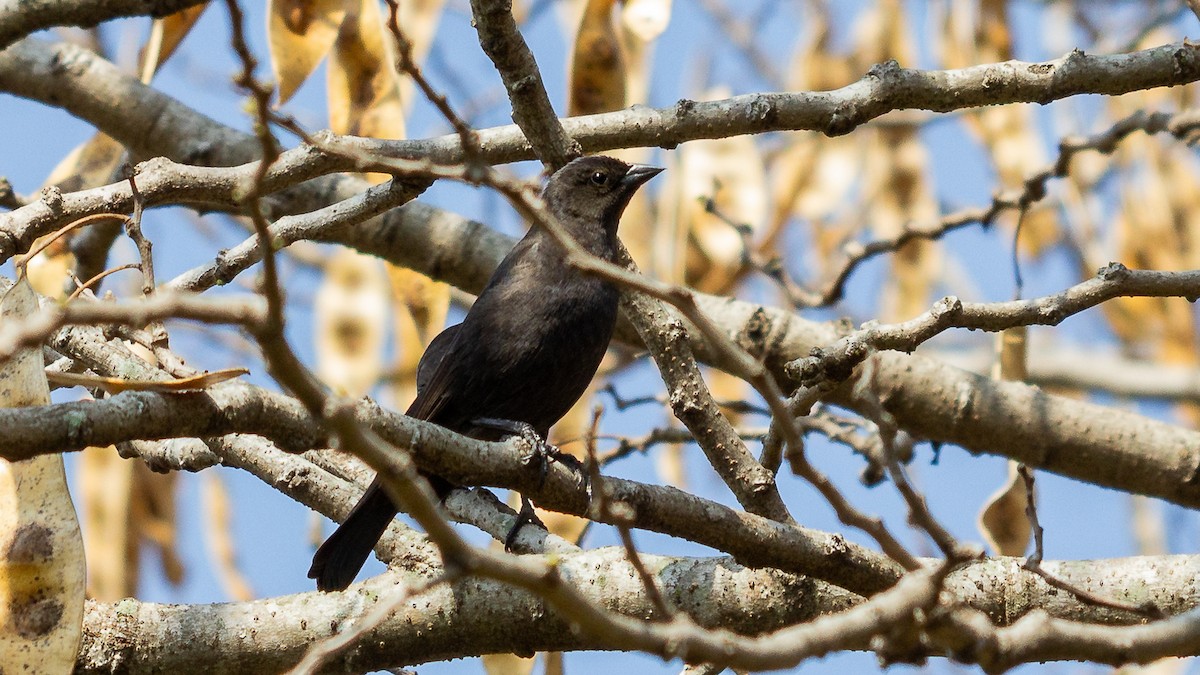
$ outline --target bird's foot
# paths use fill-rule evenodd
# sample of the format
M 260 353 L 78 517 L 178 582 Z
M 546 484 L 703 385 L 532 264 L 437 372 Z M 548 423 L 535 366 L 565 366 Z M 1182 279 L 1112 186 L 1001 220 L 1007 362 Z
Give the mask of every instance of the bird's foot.
M 513 525 L 505 537 L 504 543 L 505 551 L 511 553 L 512 549 L 521 530 L 525 525 L 534 524 L 545 530 L 545 526 L 536 514 L 533 503 L 523 495 L 521 497 L 521 507 L 519 512 Z
M 472 421 L 473 425 L 502 432 L 512 436 L 519 436 L 527 442 L 531 448 L 531 453 L 522 460 L 527 467 L 537 462 L 539 473 L 539 489 L 543 486 L 547 477 L 550 463 L 557 462 L 571 469 L 579 478 L 579 482 L 585 490 L 589 504 L 594 494 L 589 473 L 585 466 L 579 459 L 549 443 L 529 423 L 499 418 L 479 418 Z
M 537 464 L 539 472 L 539 489 L 543 486 L 547 477 L 550 462 L 559 462 L 581 471 L 582 465 L 577 459 L 561 450 L 547 441 L 528 423 L 498 418 L 479 418 L 472 421 L 473 425 L 499 431 L 512 436 L 519 436 L 529 444 L 532 452 L 522 460 L 527 467 Z

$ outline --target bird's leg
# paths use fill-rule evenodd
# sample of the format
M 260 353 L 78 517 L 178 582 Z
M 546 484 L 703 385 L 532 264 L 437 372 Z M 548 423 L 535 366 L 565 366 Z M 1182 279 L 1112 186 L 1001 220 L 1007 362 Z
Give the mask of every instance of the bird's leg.
M 519 512 L 513 525 L 505 537 L 504 546 L 506 552 L 511 552 L 521 529 L 528 524 L 534 524 L 545 530 L 546 528 L 544 524 L 537 516 L 531 501 L 523 495 L 521 495 L 521 507 Z

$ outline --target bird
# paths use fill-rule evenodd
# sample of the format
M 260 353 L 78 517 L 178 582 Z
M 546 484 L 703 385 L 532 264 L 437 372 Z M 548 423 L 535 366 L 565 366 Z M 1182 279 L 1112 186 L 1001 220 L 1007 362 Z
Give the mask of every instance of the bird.
M 417 368 L 418 393 L 405 414 L 481 440 L 497 440 L 506 435 L 532 433 L 545 440 L 550 428 L 574 406 L 594 377 L 613 333 L 618 312 L 619 290 L 609 281 L 579 272 L 568 262 L 566 250 L 544 228 L 534 225 L 503 259 L 461 323 L 445 329 L 429 344 Z M 664 169 L 597 155 L 575 158 L 550 176 L 541 194 L 547 210 L 585 252 L 613 263 L 619 249 L 617 230 L 621 215 L 639 188 Z M 322 591 L 343 590 L 352 582 L 398 510 L 377 476 L 340 526 L 316 551 L 308 575 Z M 457 486 L 440 476 L 424 473 L 440 500 Z M 522 513 L 532 512 L 526 500 Z M 509 534 L 510 543 L 521 522 Z

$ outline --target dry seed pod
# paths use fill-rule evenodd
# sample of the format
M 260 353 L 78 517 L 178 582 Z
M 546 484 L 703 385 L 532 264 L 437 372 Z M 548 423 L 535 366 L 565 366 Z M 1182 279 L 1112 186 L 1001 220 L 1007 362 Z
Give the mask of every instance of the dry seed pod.
M 0 461 L 0 587 L 0 663 L 9 672 L 67 673 L 72 671 L 80 642 L 86 577 L 82 537 L 68 490 L 62 456 L 54 453 L 19 462 Z M 40 348 L 23 349 L 0 366 L 0 407 L 20 407 L 50 404 Z M 24 276 L 0 298 L 0 325 L 23 321 L 38 310 L 36 296 Z
M 1028 546 L 1032 530 L 1032 525 L 1026 513 L 1029 494 L 1024 479 L 1019 475 L 1017 463 L 1009 460 L 1006 481 L 986 502 L 978 517 L 977 526 L 993 551 L 1000 555 L 1009 556 L 1022 556 Z M 1026 326 L 1004 331 L 997 335 L 998 355 L 993 375 L 1007 381 L 1025 381 L 1027 377 L 1027 365 L 1028 343 Z
M 334 254 L 326 265 L 325 276 L 317 293 L 315 306 L 317 371 L 322 380 L 336 390 L 351 396 L 365 395 L 379 378 L 383 365 L 383 350 L 389 301 L 388 279 L 377 259 L 343 249 Z
M 179 45 L 203 14 L 209 4 L 205 3 L 185 9 L 170 15 L 154 20 L 149 38 L 140 55 L 141 67 L 141 81 L 148 84 L 159 67 L 174 54 Z
M 576 35 L 570 71 L 568 114 L 574 116 L 606 112 L 626 107 L 626 74 L 620 39 L 613 17 L 614 0 L 589 0 L 586 7 Z
M 279 88 L 279 104 L 286 103 L 332 48 L 347 13 L 346 8 L 348 3 L 343 0 L 268 0 L 267 36 L 272 69 Z
M 399 79 L 393 67 L 394 59 L 391 36 L 386 32 L 377 0 L 363 0 L 343 21 L 332 51 L 328 72 L 328 104 L 331 131 L 338 133 L 378 138 L 399 139 L 405 136 L 404 113 L 399 90 Z

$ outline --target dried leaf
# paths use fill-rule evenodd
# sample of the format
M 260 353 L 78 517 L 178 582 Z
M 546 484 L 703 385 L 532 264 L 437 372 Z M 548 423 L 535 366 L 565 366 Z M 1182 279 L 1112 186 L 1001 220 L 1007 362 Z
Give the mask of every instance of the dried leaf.
M 589 0 L 560 0 L 553 4 L 558 15 L 564 36 L 577 35 L 585 9 Z
M 395 71 L 391 36 L 387 34 L 377 0 L 362 0 L 345 16 L 335 41 L 328 70 L 328 101 L 331 130 L 336 133 L 387 139 L 399 139 L 405 136 L 404 112 L 399 91 L 399 81 Z
M 815 249 L 811 258 L 822 263 L 832 263 L 839 260 L 835 250 L 849 233 L 828 224 L 857 201 L 851 192 L 860 183 L 866 145 L 860 133 L 830 138 L 818 133 L 800 132 L 785 135 L 790 144 L 776 156 L 769 169 L 772 211 L 759 247 L 768 257 L 775 254 L 778 242 L 793 215 L 812 223 Z M 851 56 L 834 52 L 831 33 L 827 12 L 810 10 L 805 13 L 806 37 L 802 39 L 793 61 L 789 84 L 792 90 L 825 90 L 840 87 L 855 78 Z
M 64 295 L 65 281 L 70 275 L 75 263 L 75 259 L 69 248 L 59 243 L 68 238 L 64 236 L 29 261 L 26 266 L 26 275 L 35 291 L 39 294 L 50 297 L 60 297 Z
M 533 657 L 522 657 L 511 654 L 488 654 L 481 657 L 484 668 L 488 675 L 531 675 L 537 659 Z
M 614 21 L 613 10 L 616 0 L 588 0 L 576 36 L 570 68 L 568 114 L 573 116 L 607 112 L 624 108 L 626 104 L 626 78 L 621 43 Z
M 1032 530 L 1032 526 L 1026 512 L 1029 497 L 1025 482 L 1019 475 L 1017 462 L 1008 461 L 1008 480 L 987 501 L 979 516 L 978 527 L 991 548 L 1000 555 L 1013 556 L 1022 555 L 1028 546 Z M 1018 327 L 1001 332 L 997 337 L 997 358 L 993 376 L 1008 381 L 1023 381 L 1027 376 L 1027 327 Z
M 1151 498 L 1136 494 L 1130 496 L 1132 533 L 1137 544 L 1137 554 L 1147 556 L 1156 556 L 1168 554 L 1167 535 L 1161 505 Z
M 1011 556 L 1023 555 L 1028 545 L 1031 532 L 1030 522 L 1025 512 L 1028 497 L 1024 480 L 1018 475 L 1016 463 L 1010 461 L 1007 482 L 988 499 L 979 517 L 978 526 L 982 535 L 990 547 L 1000 555 Z
M 61 455 L 53 454 L 14 463 L 0 460 L 0 550 L 5 552 L 0 562 L 0 661 L 6 671 L 68 673 L 73 669 L 81 638 L 86 576 L 82 537 L 69 493 Z M 49 388 L 44 376 L 41 349 L 31 348 L 22 350 L 0 366 L 0 408 L 49 405 Z M 36 294 L 23 276 L 0 298 L 0 322 L 22 322 L 38 310 Z
M 864 189 L 868 206 L 865 220 L 870 223 L 874 238 L 886 239 L 898 236 L 909 222 L 934 222 L 939 212 L 933 188 L 929 180 L 928 153 L 912 125 L 896 125 L 872 130 L 877 136 L 868 151 Z M 934 284 L 941 274 L 942 263 L 940 248 L 933 242 L 918 239 L 902 247 L 891 258 L 893 282 L 885 285 L 881 302 L 882 320 L 889 321 L 908 319 L 921 313 L 927 308 Z
M 862 13 L 854 28 L 855 36 L 854 70 L 859 73 L 864 72 L 873 65 L 891 59 L 895 59 L 906 66 L 914 63 L 916 51 L 913 41 L 918 33 L 910 28 L 905 12 L 904 3 L 900 0 L 881 0 L 876 6 Z
M 120 378 L 64 372 L 46 372 L 47 379 L 52 383 L 59 386 L 78 386 L 101 389 L 110 394 L 116 394 L 125 391 L 143 391 L 163 393 L 180 393 L 200 391 L 250 373 L 246 368 L 232 368 L 208 372 L 190 377 L 165 380 L 128 380 Z
M 180 585 L 184 577 L 183 565 L 178 553 L 177 544 L 178 529 L 176 514 L 175 498 L 179 473 L 154 473 L 142 462 L 125 462 L 133 465 L 132 474 L 133 489 L 130 508 L 131 526 L 137 537 L 137 544 L 147 543 L 154 547 L 159 554 L 163 575 L 170 584 Z M 176 441 L 160 441 L 168 444 Z
M 190 31 L 208 6 L 207 3 L 182 10 L 174 14 L 154 20 L 149 38 L 140 56 L 142 82 L 149 83 L 155 73 L 173 54 L 183 39 Z
M 437 29 L 445 4 L 445 0 L 406 0 L 399 5 L 398 25 L 410 43 L 413 61 L 419 65 L 423 62 L 435 38 Z M 400 80 L 400 95 L 403 108 L 406 114 L 411 111 L 414 85 L 410 77 L 402 76 Z M 388 40 L 391 36 L 385 36 Z
M 672 443 L 663 447 L 655 456 L 655 467 L 658 478 L 665 484 L 681 489 L 686 489 L 688 485 L 686 474 L 686 464 L 684 460 L 684 448 L 682 444 Z
M 890 238 L 900 233 L 908 222 L 932 222 L 940 212 L 930 180 L 928 153 L 913 123 L 874 126 L 867 135 L 866 162 L 863 183 L 863 200 L 868 206 L 862 220 L 871 224 L 874 238 Z M 881 302 L 882 320 L 889 321 L 911 318 L 925 310 L 934 284 L 941 272 L 940 249 L 930 241 L 914 241 L 898 250 L 891 258 L 893 282 L 885 285 Z M 914 31 L 910 30 L 903 3 L 898 0 L 887 0 L 864 14 L 857 25 L 856 58 L 861 69 L 886 59 L 897 59 L 902 65 L 915 62 Z
M 631 30 L 628 24 L 622 20 L 618 35 L 625 72 L 625 87 L 623 107 L 647 103 L 648 98 L 650 65 L 654 44 L 643 39 Z M 648 148 L 632 148 L 627 150 L 642 150 L 644 155 Z
M 1189 671 L 1193 661 L 1188 657 L 1168 657 L 1143 665 L 1129 665 L 1114 669 L 1112 675 L 1180 675 Z
M 279 88 L 279 105 L 286 103 L 316 68 L 333 46 L 347 13 L 345 0 L 268 0 L 267 37 L 272 69 Z
M 1186 158 L 1170 156 L 1155 139 L 1132 138 L 1129 148 L 1122 147 L 1116 158 L 1135 178 L 1121 187 L 1121 210 L 1114 221 L 1119 259 L 1132 267 L 1169 270 L 1188 269 L 1196 254 L 1186 224 L 1191 222 L 1191 207 L 1181 200 L 1190 198 L 1171 193 L 1177 186 L 1168 179 L 1169 165 L 1177 161 L 1187 162 Z M 1190 305 L 1181 299 L 1163 298 L 1118 298 L 1112 303 L 1105 303 L 1104 311 L 1118 337 L 1128 346 L 1166 358 L 1169 349 L 1171 362 L 1188 363 L 1194 360 L 1193 333 Z
M 97 133 L 70 153 L 58 164 L 47 178 L 44 185 L 57 187 L 65 193 L 95 187 L 109 183 L 126 157 L 125 147 L 104 133 Z M 70 250 L 70 241 L 79 231 L 73 231 L 56 239 L 43 251 L 27 263 L 27 274 L 30 282 L 37 293 L 50 297 L 62 297 L 68 280 L 76 262 Z M 58 233 L 51 233 L 36 241 L 30 250 L 37 250 L 46 238 L 56 237 Z M 105 226 L 120 227 L 119 223 L 113 223 Z
M 1027 355 L 1028 351 L 1027 326 L 1019 326 L 1002 331 L 998 336 L 998 355 L 997 362 L 999 378 L 1008 381 L 1024 381 L 1028 378 Z
M 679 152 L 680 165 L 660 195 L 662 200 L 659 253 L 660 259 L 655 269 L 672 281 L 683 281 L 702 291 L 713 293 L 726 293 L 739 277 L 746 259 L 746 240 L 762 230 L 767 216 L 766 174 L 759 151 L 751 136 L 739 136 L 725 139 L 701 140 L 686 144 Z M 706 93 L 706 99 L 720 98 L 728 94 L 726 90 L 715 89 Z
M 315 303 L 317 373 L 329 386 L 350 396 L 365 395 L 379 379 L 383 365 L 383 354 L 389 298 L 388 282 L 379 260 L 341 248 L 326 263 L 325 276 L 317 292 Z
M 144 540 L 152 544 L 159 550 L 165 579 L 177 586 L 183 579 L 182 564 L 175 549 L 175 514 L 173 504 L 176 474 L 154 474 L 143 464 L 122 459 L 111 445 L 106 448 L 88 448 L 84 450 L 81 466 L 82 505 L 85 516 L 85 536 L 88 561 L 88 595 L 94 599 L 112 601 L 137 594 L 140 566 L 140 545 Z M 164 502 L 172 505 L 165 509 L 158 505 Z
M 1040 138 L 1034 111 L 1027 106 L 1002 106 L 971 111 L 964 116 L 967 127 L 987 148 L 1003 188 L 1007 190 L 1020 189 L 1026 179 L 1042 169 L 1047 162 L 1046 149 Z M 964 67 L 979 63 L 1005 61 L 1014 57 L 1006 0 L 985 0 L 977 12 L 967 3 L 951 3 L 945 19 L 945 38 L 942 42 L 944 62 L 950 67 Z M 1056 208 L 1046 203 L 1036 203 L 1027 211 L 1021 224 L 1020 246 L 1022 251 L 1030 255 L 1038 255 L 1061 239 Z M 1015 217 L 1007 217 L 1003 220 L 1011 227 L 1017 223 Z
M 104 185 L 110 182 L 124 158 L 125 149 L 120 143 L 103 133 L 97 133 L 66 156 L 55 168 L 46 179 L 44 186 L 56 186 L 65 193 Z
M 670 19 L 671 0 L 625 0 L 620 15 L 619 36 L 623 61 L 625 68 L 625 95 L 622 107 L 647 103 L 648 98 L 650 65 L 654 42 L 666 28 Z M 634 157 L 625 161 L 644 161 L 642 157 Z M 643 196 L 642 205 L 648 204 Z

